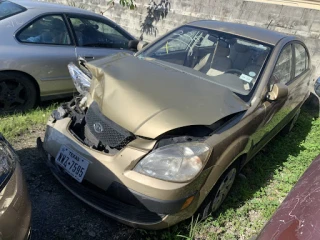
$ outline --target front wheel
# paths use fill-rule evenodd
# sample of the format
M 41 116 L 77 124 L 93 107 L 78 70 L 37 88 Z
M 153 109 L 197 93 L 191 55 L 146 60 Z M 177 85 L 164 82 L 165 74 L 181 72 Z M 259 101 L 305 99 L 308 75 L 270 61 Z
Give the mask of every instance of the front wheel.
M 0 114 L 8 114 L 16 112 L 23 112 L 28 110 L 34 107 L 36 103 L 37 99 L 37 92 L 35 87 L 32 81 L 26 76 L 22 74 L 18 73 L 10 72 L 12 73 L 0 73 Z
M 230 191 L 232 187 L 238 172 L 238 168 L 236 164 L 232 164 L 225 172 L 220 178 L 212 190 L 208 195 L 202 204 L 199 208 L 198 213 L 201 220 L 207 218 L 210 214 L 215 212 L 221 205 L 227 196 Z

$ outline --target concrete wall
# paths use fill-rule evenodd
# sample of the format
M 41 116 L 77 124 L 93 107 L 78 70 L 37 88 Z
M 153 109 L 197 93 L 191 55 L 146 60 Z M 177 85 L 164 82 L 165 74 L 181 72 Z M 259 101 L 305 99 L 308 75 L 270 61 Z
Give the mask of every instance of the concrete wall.
M 109 0 L 74 0 L 75 4 L 79 6 L 95 12 L 100 13 L 116 22 L 133 34 L 138 37 L 143 36 L 144 40 L 150 41 L 174 28 L 184 23 L 200 19 L 209 19 L 241 23 L 267 28 L 281 32 L 297 35 L 304 39 L 311 53 L 313 66 L 316 68 L 315 76 L 320 76 L 320 10 L 257 2 L 242 0 L 152 0 L 136 0 L 137 6 L 136 10 L 128 10 L 117 4 L 112 7 L 108 6 Z M 48 1 L 67 3 L 72 0 L 48 0 Z

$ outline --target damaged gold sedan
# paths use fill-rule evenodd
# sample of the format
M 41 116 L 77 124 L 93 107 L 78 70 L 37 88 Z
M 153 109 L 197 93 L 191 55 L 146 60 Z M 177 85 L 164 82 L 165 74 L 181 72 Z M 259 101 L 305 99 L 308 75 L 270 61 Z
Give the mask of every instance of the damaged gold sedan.
M 48 122 L 44 142 L 38 141 L 38 145 L 47 158 L 47 163 L 58 180 L 77 197 L 99 211 L 121 222 L 136 227 L 150 229 L 160 229 L 168 227 L 196 214 L 204 218 L 218 209 L 233 185 L 236 175 L 253 156 L 281 130 L 290 131 L 298 116 L 302 105 L 309 95 L 308 87 L 311 77 L 309 53 L 304 43 L 294 37 L 251 26 L 213 21 L 198 21 L 179 27 L 144 48 L 134 56 L 123 53 L 88 63 L 81 70 L 71 63 L 69 69 L 80 95 L 70 102 L 64 104 L 54 111 Z

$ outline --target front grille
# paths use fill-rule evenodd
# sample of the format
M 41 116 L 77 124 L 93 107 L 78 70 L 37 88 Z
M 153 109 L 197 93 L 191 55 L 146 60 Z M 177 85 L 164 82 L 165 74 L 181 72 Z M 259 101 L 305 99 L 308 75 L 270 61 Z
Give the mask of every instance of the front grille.
M 92 136 L 102 143 L 104 145 L 114 148 L 120 149 L 126 146 L 130 142 L 135 139 L 135 136 L 130 132 L 115 123 L 102 114 L 97 103 L 93 102 L 90 106 L 86 114 L 85 121 L 86 119 L 86 128 L 91 134 L 90 138 L 92 139 Z

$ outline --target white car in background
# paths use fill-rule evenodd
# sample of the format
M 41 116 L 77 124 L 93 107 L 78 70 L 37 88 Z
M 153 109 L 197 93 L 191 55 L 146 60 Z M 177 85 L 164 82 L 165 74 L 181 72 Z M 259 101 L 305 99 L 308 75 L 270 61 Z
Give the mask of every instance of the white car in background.
M 0 113 L 8 113 L 16 111 L 24 111 L 34 107 L 39 100 L 50 99 L 71 95 L 74 90 L 74 86 L 67 68 L 68 63 L 77 61 L 78 57 L 82 57 L 87 60 L 92 60 L 122 51 L 130 52 L 136 48 L 137 42 L 133 36 L 116 24 L 103 16 L 81 9 L 63 5 L 27 0 L 15 0 L 11 1 L 0 1 L 0 30 L 1 34 L 0 49 Z

